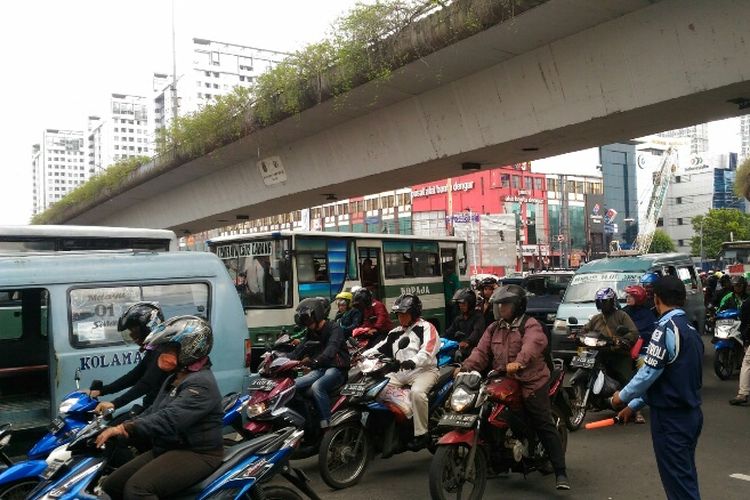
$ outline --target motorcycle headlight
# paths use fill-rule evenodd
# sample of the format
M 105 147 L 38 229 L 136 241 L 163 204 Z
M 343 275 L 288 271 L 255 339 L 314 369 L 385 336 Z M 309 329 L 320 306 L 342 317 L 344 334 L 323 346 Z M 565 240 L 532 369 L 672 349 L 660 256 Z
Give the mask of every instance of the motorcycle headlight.
M 62 401 L 60 405 L 59 406 L 59 413 L 63 414 L 67 414 L 73 406 L 77 403 L 77 399 L 75 398 L 69 398 L 63 401 Z
M 474 401 L 475 397 L 475 394 L 469 392 L 462 387 L 457 388 L 459 389 L 454 390 L 451 396 L 450 405 L 452 410 L 459 413 L 470 407 Z
M 602 347 L 606 346 L 607 342 L 606 340 L 600 340 L 596 341 L 596 346 L 598 347 Z
M 267 410 L 268 406 L 266 402 L 263 402 L 254 404 L 247 406 L 247 417 L 251 418 L 255 417 L 263 413 Z
M 555 318 L 553 324 L 553 332 L 559 335 L 569 335 L 569 329 L 566 320 L 562 319 L 557 319 L 555 313 Z

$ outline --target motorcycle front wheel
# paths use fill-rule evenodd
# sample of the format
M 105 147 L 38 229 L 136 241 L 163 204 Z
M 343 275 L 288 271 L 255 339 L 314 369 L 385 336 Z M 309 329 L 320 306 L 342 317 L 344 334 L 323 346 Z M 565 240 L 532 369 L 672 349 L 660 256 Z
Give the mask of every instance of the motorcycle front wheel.
M 718 378 L 722 380 L 728 380 L 732 375 L 734 370 L 734 366 L 736 362 L 734 359 L 734 354 L 732 349 L 723 348 L 715 352 L 714 363 L 714 370 Z
M 370 460 L 371 448 L 368 436 L 364 428 L 357 422 L 349 422 L 342 425 L 329 429 L 325 434 L 321 442 L 318 463 L 321 476 L 325 483 L 332 488 L 337 489 L 347 488 L 359 482 L 365 471 Z
M 568 430 L 572 432 L 578 430 L 581 426 L 585 418 L 587 409 L 583 404 L 586 391 L 586 386 L 582 383 L 576 383 L 570 390 L 569 396 L 571 409 L 571 414 L 565 417 L 565 424 Z
M 452 498 L 467 500 L 480 500 L 483 496 L 487 478 L 487 462 L 484 453 L 481 449 L 477 449 L 474 458 L 473 472 L 470 477 L 466 474 L 470 449 L 466 444 L 458 445 L 442 445 L 438 447 L 431 461 L 429 472 L 429 482 L 431 498 L 435 500 L 446 500 Z
M 4 500 L 24 500 L 30 492 L 39 484 L 39 480 L 20 480 L 22 481 L 15 482 L 0 488 L 0 498 Z

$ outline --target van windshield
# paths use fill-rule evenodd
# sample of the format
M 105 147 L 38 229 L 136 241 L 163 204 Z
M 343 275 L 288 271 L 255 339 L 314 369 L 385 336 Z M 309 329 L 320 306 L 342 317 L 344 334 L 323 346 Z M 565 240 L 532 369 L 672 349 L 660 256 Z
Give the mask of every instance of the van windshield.
M 563 302 L 568 303 L 575 303 L 594 302 L 596 293 L 600 288 L 613 288 L 617 293 L 619 299 L 624 299 L 625 295 L 624 288 L 630 285 L 638 283 L 642 273 L 624 273 L 608 272 L 606 273 L 595 273 L 575 275 L 568 286 L 564 297 Z

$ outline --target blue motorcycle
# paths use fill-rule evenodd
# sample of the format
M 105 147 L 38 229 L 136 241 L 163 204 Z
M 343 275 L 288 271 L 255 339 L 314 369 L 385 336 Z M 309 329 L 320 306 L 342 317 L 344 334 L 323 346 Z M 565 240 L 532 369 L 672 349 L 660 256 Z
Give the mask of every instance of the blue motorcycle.
M 717 376 L 722 380 L 726 380 L 730 378 L 735 370 L 740 370 L 744 354 L 744 350 L 742 337 L 740 331 L 740 326 L 739 311 L 736 309 L 729 309 L 718 312 L 715 316 L 714 333 L 712 342 L 715 349 L 714 366 L 714 370 Z
M 99 401 L 81 392 L 70 392 L 63 400 L 58 408 L 58 416 L 52 421 L 47 432 L 40 440 L 36 442 L 27 454 L 28 459 L 14 464 L 1 450 L 9 443 L 11 436 L 10 424 L 4 424 L 0 429 L 0 458 L 7 466 L 0 474 L 0 498 L 10 500 L 23 498 L 39 481 L 38 477 L 47 466 L 45 459 L 53 450 L 70 442 L 76 434 L 94 418 L 93 412 Z M 94 381 L 91 388 L 96 388 L 101 385 L 101 381 Z M 79 387 L 80 377 L 76 372 L 76 387 Z
M 289 466 L 289 458 L 303 436 L 303 431 L 288 427 L 252 440 L 243 442 L 226 450 L 222 465 L 205 480 L 174 496 L 171 500 L 192 499 L 248 499 L 303 500 L 296 490 L 285 486 L 263 484 L 278 473 L 312 500 L 320 500 L 309 485 L 309 480 L 304 473 Z M 33 500 L 53 498 L 63 500 L 109 498 L 100 488 L 101 479 L 112 470 L 108 463 L 114 447 L 108 444 L 103 450 L 95 447 L 96 436 L 107 427 L 106 419 L 98 417 L 79 433 L 73 441 L 62 450 L 56 450 L 48 459 L 48 466 L 42 475 L 42 482 L 26 497 Z

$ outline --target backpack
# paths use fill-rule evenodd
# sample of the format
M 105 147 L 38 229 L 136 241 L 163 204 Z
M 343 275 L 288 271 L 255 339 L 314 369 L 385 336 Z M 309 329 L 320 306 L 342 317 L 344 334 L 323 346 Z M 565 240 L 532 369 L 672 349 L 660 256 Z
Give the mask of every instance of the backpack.
M 551 335 L 547 328 L 543 323 L 539 322 L 542 329 L 547 340 L 547 345 L 543 353 L 544 360 L 551 374 L 555 367 L 552 359 L 551 340 Z M 519 333 L 522 339 L 524 337 L 526 324 L 531 317 L 525 314 L 518 328 Z M 496 320 L 492 325 L 492 329 L 491 334 L 494 334 L 498 322 Z

